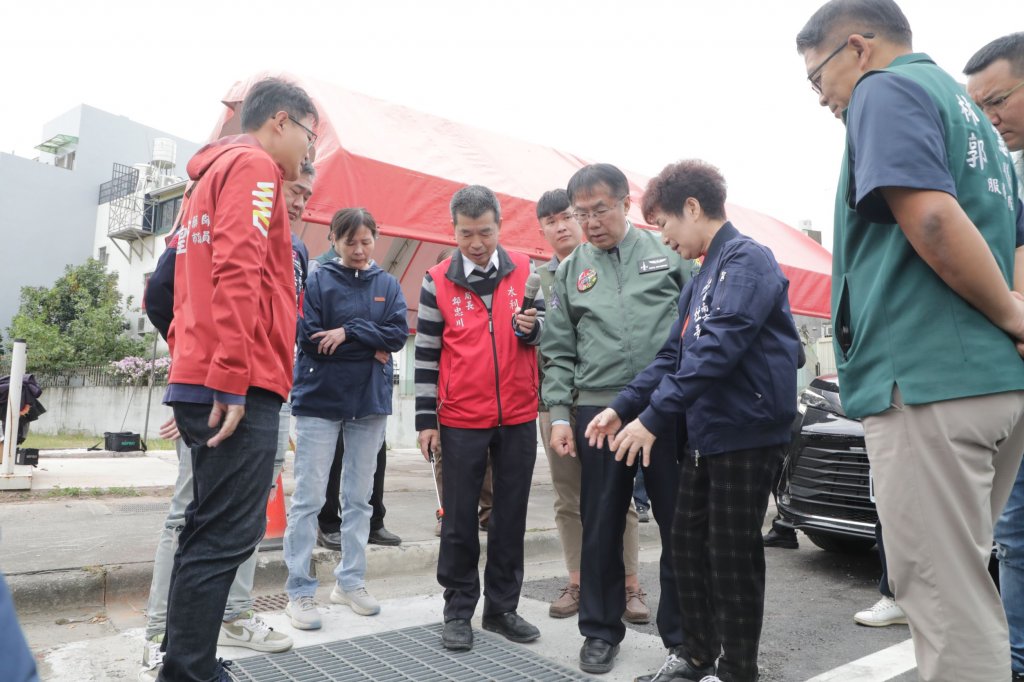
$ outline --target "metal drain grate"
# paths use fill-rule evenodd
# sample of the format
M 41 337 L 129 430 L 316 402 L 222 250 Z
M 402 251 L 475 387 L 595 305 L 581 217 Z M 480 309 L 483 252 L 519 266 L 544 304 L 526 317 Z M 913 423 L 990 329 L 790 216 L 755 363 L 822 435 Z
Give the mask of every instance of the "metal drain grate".
M 130 503 L 107 505 L 112 513 L 123 514 L 136 514 L 162 512 L 166 513 L 169 508 L 169 501 L 163 501 L 161 502 Z
M 466 652 L 449 652 L 442 647 L 440 640 L 442 624 L 423 625 L 321 645 L 298 648 L 286 653 L 258 656 L 235 660 L 230 668 L 231 678 L 237 682 L 361 682 L 368 680 L 380 680 L 416 682 L 479 682 L 483 680 L 507 682 L 553 682 L 567 680 L 588 680 L 592 678 L 549 661 L 530 651 L 528 646 L 513 644 L 495 635 L 474 628 L 475 640 L 473 650 Z
M 289 600 L 285 592 L 280 594 L 267 595 L 259 597 L 254 600 L 254 609 L 258 612 L 262 612 L 283 611 L 286 607 Z

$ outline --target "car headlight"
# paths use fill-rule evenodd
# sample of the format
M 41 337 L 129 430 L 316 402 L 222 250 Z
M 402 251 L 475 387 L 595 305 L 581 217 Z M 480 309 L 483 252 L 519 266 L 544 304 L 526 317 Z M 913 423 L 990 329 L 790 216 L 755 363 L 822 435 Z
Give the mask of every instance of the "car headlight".
M 826 395 L 812 387 L 808 387 L 801 393 L 798 404 L 798 410 L 802 413 L 806 413 L 806 409 L 810 407 L 833 414 L 840 416 L 845 416 L 838 396 L 830 393 Z

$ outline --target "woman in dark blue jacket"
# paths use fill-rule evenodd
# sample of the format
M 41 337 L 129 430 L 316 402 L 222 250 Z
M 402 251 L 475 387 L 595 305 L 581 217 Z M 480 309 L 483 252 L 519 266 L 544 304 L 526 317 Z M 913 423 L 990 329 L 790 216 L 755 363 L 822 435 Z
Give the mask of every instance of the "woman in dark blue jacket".
M 587 435 L 597 446 L 617 432 L 610 447 L 629 464 L 642 452 L 645 462 L 655 438 L 684 417 L 690 454 L 682 458 L 676 511 L 672 530 L 673 556 L 685 642 L 671 652 L 661 670 L 640 680 L 720 680 L 724 682 L 755 682 L 758 677 L 757 657 L 763 614 L 765 568 L 761 530 L 774 470 L 790 437 L 790 427 L 796 412 L 796 372 L 800 342 L 788 303 L 788 283 L 770 250 L 739 232 L 725 216 L 726 181 L 715 167 L 694 159 L 670 165 L 651 181 L 643 199 L 644 218 L 661 228 L 665 242 L 685 259 L 703 257 L 702 268 L 679 296 L 679 318 L 658 355 L 587 428 Z
M 292 393 L 292 412 L 296 419 L 295 485 L 284 541 L 285 560 L 290 573 L 285 586 L 289 596 L 287 612 L 293 625 L 300 629 L 318 629 L 322 623 L 313 598 L 319 583 L 308 567 L 316 538 L 316 516 L 324 503 L 328 476 L 340 432 L 344 436 L 345 455 L 341 476 L 341 560 L 335 571 L 336 584 L 330 596 L 332 602 L 350 605 L 354 612 L 367 616 L 379 613 L 379 604 L 365 588 L 365 547 L 368 539 L 371 509 L 369 504 L 378 451 L 383 441 L 387 417 L 392 412 L 393 366 L 391 355 L 404 347 L 408 334 L 406 304 L 398 281 L 371 260 L 378 231 L 372 216 L 363 209 L 343 209 L 332 218 L 331 233 L 339 256 L 309 274 L 298 337 L 299 350 Z

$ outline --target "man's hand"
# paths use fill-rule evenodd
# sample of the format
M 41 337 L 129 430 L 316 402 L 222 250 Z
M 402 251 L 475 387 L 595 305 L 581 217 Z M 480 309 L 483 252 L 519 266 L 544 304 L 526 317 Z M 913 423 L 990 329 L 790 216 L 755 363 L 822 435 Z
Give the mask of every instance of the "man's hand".
M 172 416 L 170 419 L 159 427 L 159 434 L 160 438 L 168 440 L 175 440 L 179 438 L 180 434 L 176 424 L 175 418 Z
M 212 448 L 217 446 L 232 435 L 245 414 L 245 405 L 229 405 L 215 400 L 208 421 L 208 426 L 212 428 L 221 423 L 221 428 L 215 436 L 208 440 L 207 446 Z
M 1011 336 L 1014 340 L 1019 354 L 1024 358 L 1024 295 L 1016 291 L 1012 291 L 1011 293 L 1018 316 L 1018 320 L 1016 328 L 1016 332 L 1009 332 Z
M 427 429 L 419 432 L 418 437 L 418 445 L 425 460 L 429 462 L 431 453 L 437 452 L 440 447 L 439 431 L 436 429 Z
M 576 457 L 576 450 L 572 430 L 570 426 L 566 424 L 553 424 L 549 444 L 552 450 L 562 457 L 568 456 L 572 457 Z
M 515 325 L 519 332 L 524 335 L 529 335 L 532 331 L 536 323 L 537 317 L 537 308 L 531 308 L 524 311 L 519 309 L 515 317 Z
M 585 434 L 591 447 L 603 448 L 606 437 L 610 445 L 612 436 L 622 427 L 621 417 L 611 408 L 606 408 L 594 417 L 585 430 Z
M 651 449 L 657 438 L 637 419 L 634 419 L 614 437 L 609 447 L 615 451 L 615 461 L 622 461 L 624 457 L 627 465 L 632 466 L 638 454 L 642 453 L 642 462 L 644 466 L 649 466 Z
M 318 346 L 318 353 L 328 355 L 333 354 L 337 348 L 346 340 L 346 334 L 343 326 L 338 328 L 314 333 L 311 337 L 312 340 L 320 339 Z
M 391 358 L 391 354 L 388 350 L 378 349 L 375 352 L 374 357 L 377 361 L 384 365 L 386 365 Z

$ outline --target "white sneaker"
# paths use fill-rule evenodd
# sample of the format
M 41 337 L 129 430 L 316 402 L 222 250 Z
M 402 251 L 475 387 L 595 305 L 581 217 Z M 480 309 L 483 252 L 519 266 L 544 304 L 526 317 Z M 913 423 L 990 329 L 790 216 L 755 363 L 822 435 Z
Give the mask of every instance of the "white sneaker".
M 269 627 L 260 616 L 255 614 L 253 610 L 249 610 L 232 622 L 222 622 L 217 643 L 222 646 L 233 646 L 242 647 L 262 652 L 277 653 L 289 650 L 293 645 L 292 639 L 285 634 L 276 632 L 273 628 Z
M 163 653 L 161 649 L 163 634 L 152 636 L 145 641 L 142 662 L 143 669 L 139 673 L 138 678 L 139 682 L 155 682 L 159 674 L 162 667 Z
M 367 590 L 364 585 L 349 591 L 344 591 L 336 584 L 330 595 L 330 599 L 333 603 L 349 605 L 355 613 L 366 616 L 374 615 L 380 613 L 380 606 L 378 602 Z
M 720 678 L 716 676 L 706 676 L 702 678 L 699 682 L 721 682 Z
M 874 627 L 883 627 L 896 624 L 907 624 L 907 619 L 905 613 L 892 598 L 883 596 L 878 602 L 868 609 L 855 613 L 854 619 L 858 624 Z
M 302 596 L 294 600 L 290 600 L 285 610 L 285 614 L 289 617 L 291 624 L 296 628 L 302 630 L 312 630 L 321 628 L 322 624 L 320 615 L 313 597 L 307 596 Z

